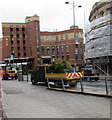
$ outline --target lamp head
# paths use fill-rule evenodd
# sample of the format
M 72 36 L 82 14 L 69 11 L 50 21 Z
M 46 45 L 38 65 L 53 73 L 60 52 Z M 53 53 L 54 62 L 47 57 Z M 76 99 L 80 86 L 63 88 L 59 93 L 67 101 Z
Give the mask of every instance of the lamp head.
M 81 5 L 77 6 L 81 8 L 82 6 Z
M 65 1 L 65 4 L 69 4 L 68 0 L 66 3 Z

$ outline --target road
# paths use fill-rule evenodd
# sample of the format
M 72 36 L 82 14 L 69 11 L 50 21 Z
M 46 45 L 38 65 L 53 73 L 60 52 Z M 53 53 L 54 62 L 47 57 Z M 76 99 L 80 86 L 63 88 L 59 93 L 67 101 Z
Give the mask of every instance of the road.
M 3 96 L 3 100 L 2 98 L 3 103 L 3 107 L 5 111 L 8 118 L 110 118 L 110 98 L 99 97 L 82 95 L 70 93 L 55 91 L 47 90 L 45 85 L 42 84 L 38 85 L 32 85 L 31 82 L 22 81 L 12 80 L 5 80 L 2 82 Z

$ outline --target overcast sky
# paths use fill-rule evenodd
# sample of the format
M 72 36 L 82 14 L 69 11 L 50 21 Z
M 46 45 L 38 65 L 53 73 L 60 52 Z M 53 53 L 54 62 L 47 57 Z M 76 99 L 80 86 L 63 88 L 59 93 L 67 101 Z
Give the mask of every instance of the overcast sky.
M 68 4 L 65 4 L 66 1 L 68 1 L 72 4 L 73 0 L 0 0 L 0 22 L 18 22 L 22 23 L 26 22 L 24 21 L 26 16 L 32 16 L 36 13 L 39 17 L 40 15 L 40 27 L 41 31 L 47 30 L 49 31 L 53 31 L 57 30 L 59 31 L 69 29 L 70 26 L 73 25 L 73 14 L 72 5 Z M 80 5 L 83 7 L 81 8 L 75 7 L 75 16 L 76 22 L 75 24 L 84 29 L 85 28 L 84 25 L 86 26 L 88 23 L 88 17 L 92 8 L 93 4 L 100 0 L 74 0 L 74 1 L 76 5 Z M 0 37 L 2 36 L 1 34 L 2 32 L 0 27 L 0 29 Z M 1 28 L 1 24 L 0 26 Z

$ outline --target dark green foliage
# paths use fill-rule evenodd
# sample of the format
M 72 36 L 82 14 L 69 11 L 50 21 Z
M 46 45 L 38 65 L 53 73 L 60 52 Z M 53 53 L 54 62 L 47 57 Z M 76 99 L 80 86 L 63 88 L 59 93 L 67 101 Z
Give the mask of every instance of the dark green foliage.
M 54 61 L 51 65 L 51 66 L 48 67 L 48 71 L 50 72 L 59 73 L 63 72 L 63 69 L 69 69 L 73 68 L 72 63 L 69 61 L 65 59 L 61 60 L 57 59 L 59 60 Z
M 29 72 L 30 74 L 34 72 L 34 70 L 28 70 L 28 74 Z

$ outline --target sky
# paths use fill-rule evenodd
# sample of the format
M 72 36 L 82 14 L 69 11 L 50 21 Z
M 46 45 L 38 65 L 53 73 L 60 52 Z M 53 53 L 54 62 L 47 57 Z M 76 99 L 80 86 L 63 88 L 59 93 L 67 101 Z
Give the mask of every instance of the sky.
M 72 6 L 73 0 L 0 0 L 0 37 L 2 37 L 2 35 L 1 22 L 5 22 L 24 23 L 25 21 L 25 17 L 28 16 L 32 16 L 35 14 L 37 14 L 40 18 L 40 30 L 43 31 L 61 31 L 69 29 L 73 24 L 73 11 Z M 74 0 L 75 4 L 75 25 L 77 25 L 81 28 L 85 30 L 86 27 L 89 22 L 88 19 L 90 12 L 94 3 L 100 0 Z M 79 8 L 77 7 L 77 5 L 81 5 L 83 7 Z M 66 4 L 64 3 L 68 1 L 68 2 L 72 4 Z

